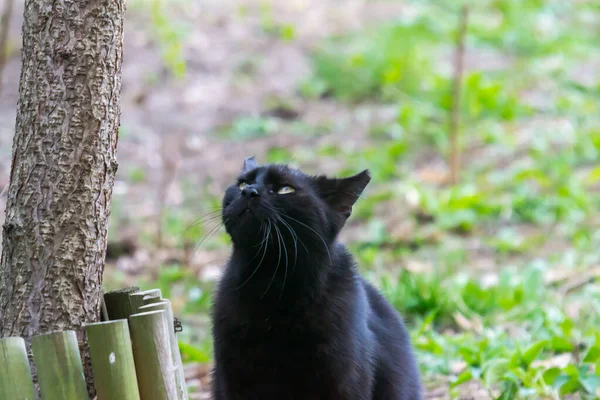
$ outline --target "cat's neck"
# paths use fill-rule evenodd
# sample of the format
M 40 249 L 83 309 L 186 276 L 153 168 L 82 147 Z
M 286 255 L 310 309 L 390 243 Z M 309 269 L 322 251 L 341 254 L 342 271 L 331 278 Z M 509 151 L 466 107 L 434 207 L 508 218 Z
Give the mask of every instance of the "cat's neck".
M 230 263 L 230 271 L 235 285 L 241 296 L 256 299 L 257 297 L 266 301 L 274 299 L 281 301 L 287 299 L 293 301 L 303 298 L 318 298 L 326 284 L 328 274 L 335 260 L 335 253 L 329 247 L 318 249 L 306 248 L 300 245 L 280 247 L 275 244 L 266 248 L 238 248 L 234 247 Z

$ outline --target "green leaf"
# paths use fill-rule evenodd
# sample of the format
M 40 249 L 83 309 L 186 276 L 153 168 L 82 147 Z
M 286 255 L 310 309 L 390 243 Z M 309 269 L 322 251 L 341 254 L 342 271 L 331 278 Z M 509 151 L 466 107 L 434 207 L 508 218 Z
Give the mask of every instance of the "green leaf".
M 454 380 L 450 383 L 450 388 L 453 388 L 471 380 L 473 377 L 471 370 L 467 370 L 462 373 Z
M 514 351 L 509 360 L 509 366 L 511 369 L 520 366 L 521 361 L 523 356 L 520 350 L 521 349 L 518 349 Z
M 573 350 L 573 345 L 568 339 L 563 337 L 556 336 L 551 339 L 550 346 L 554 351 L 559 352 L 569 352 Z
M 440 355 L 444 353 L 444 348 L 433 339 L 429 337 L 421 338 L 414 344 L 418 349 L 426 351 L 430 353 Z
M 525 352 L 522 357 L 522 361 L 527 369 L 530 365 L 538 356 L 543 350 L 547 344 L 547 340 L 542 340 L 530 346 Z
M 596 393 L 596 389 L 600 386 L 600 378 L 596 375 L 587 375 L 589 376 L 579 378 L 579 382 L 585 391 L 590 394 L 594 394 Z
M 571 319 L 567 318 L 563 318 L 565 319 L 560 323 L 559 327 L 560 326 L 562 330 L 564 335 L 568 337 L 569 336 L 571 335 L 571 332 L 574 325 L 574 323 Z
M 552 384 L 552 387 L 557 389 L 562 387 L 565 384 L 570 381 L 571 381 L 571 377 L 567 375 L 563 374 L 562 374 L 555 377 Z
M 487 387 L 490 387 L 501 380 L 503 376 L 509 368 L 509 360 L 500 358 L 498 359 L 493 359 L 485 363 L 483 367 L 483 373 L 484 381 Z
M 598 344 L 593 344 L 595 345 L 591 346 L 583 360 L 584 363 L 592 363 L 596 362 L 600 360 L 600 345 Z
M 574 393 L 578 391 L 580 386 L 579 387 L 580 384 L 578 380 L 572 379 L 570 380 L 560 387 L 560 393 L 564 395 L 565 394 Z
M 597 168 L 594 168 L 590 171 L 588 176 L 586 179 L 586 183 L 591 184 L 593 184 L 599 181 L 600 181 L 600 167 L 595 167 Z
M 519 388 L 518 384 L 512 381 L 508 381 L 504 383 L 504 388 L 501 394 L 497 399 L 500 400 L 511 400 L 515 399 L 518 392 L 518 388 Z
M 280 27 L 279 36 L 281 40 L 286 41 L 291 41 L 295 39 L 296 35 L 296 31 L 294 25 L 285 24 Z
M 291 153 L 287 148 L 275 146 L 268 149 L 266 156 L 268 162 L 273 163 L 284 163 L 293 158 Z
M 561 369 L 557 367 L 553 367 L 543 372 L 542 376 L 544 381 L 547 385 L 553 385 L 556 379 L 561 373 Z
M 465 347 L 463 346 L 458 349 L 458 351 L 464 361 L 471 366 L 479 366 L 480 360 L 479 353 L 471 348 L 472 347 Z
M 182 342 L 178 342 L 181 353 L 182 359 L 186 362 L 198 362 L 205 363 L 210 361 L 210 356 L 203 351 L 189 344 Z
M 436 317 L 438 313 L 438 310 L 434 310 L 430 312 L 429 312 L 425 318 L 424 319 L 419 330 L 419 335 L 422 335 L 425 331 L 429 329 L 435 320 Z
M 574 377 L 567 375 L 559 375 L 555 380 L 552 386 L 560 391 L 561 394 L 575 393 L 579 389 L 580 385 L 578 377 Z
M 563 374 L 564 373 L 569 376 L 574 377 L 578 377 L 580 376 L 580 372 L 579 368 L 572 364 L 568 364 L 563 370 Z

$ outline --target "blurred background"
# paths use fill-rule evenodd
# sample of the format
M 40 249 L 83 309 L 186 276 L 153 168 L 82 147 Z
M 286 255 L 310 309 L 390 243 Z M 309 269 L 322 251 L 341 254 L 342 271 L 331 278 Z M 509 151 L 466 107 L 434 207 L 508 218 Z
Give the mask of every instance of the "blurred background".
M 597 398 L 600 381 L 600 289 L 596 280 L 600 272 L 600 2 L 592 0 L 471 0 L 466 14 L 459 1 L 448 0 L 129 0 L 126 18 L 118 159 L 120 164 L 114 188 L 105 279 L 106 290 L 134 285 L 159 289 L 171 300 L 184 328 L 180 337 L 190 391 L 195 399 L 207 398 L 211 357 L 209 310 L 212 290 L 228 254 L 229 242 L 218 220 L 206 216 L 219 207 L 223 190 L 234 180 L 246 156 L 255 155 L 260 162 L 288 162 L 308 173 L 351 174 L 369 167 L 374 177 L 341 237 L 355 255 L 365 276 L 377 285 L 404 316 L 412 334 L 430 399 Z M 18 90 L 23 0 L 14 0 L 0 91 L 0 189 L 8 185 Z M 6 197 L 0 196 L 0 218 L 3 222 Z

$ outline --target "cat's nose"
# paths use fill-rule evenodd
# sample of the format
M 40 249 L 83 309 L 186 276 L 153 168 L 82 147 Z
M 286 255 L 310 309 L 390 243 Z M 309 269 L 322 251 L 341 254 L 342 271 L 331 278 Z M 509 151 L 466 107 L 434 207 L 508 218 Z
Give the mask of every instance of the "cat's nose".
M 251 198 L 258 197 L 259 195 L 259 193 L 255 188 L 251 187 L 245 187 L 242 191 L 242 196 L 246 197 L 247 198 Z

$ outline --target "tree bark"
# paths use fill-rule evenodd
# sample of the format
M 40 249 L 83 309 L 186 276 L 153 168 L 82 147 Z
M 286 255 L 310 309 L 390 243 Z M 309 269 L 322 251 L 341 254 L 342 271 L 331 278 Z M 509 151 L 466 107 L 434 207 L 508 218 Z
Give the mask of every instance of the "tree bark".
M 82 327 L 86 322 L 99 322 L 107 228 L 114 177 L 117 169 L 116 152 L 120 114 L 120 101 L 123 23 L 126 0 L 26 0 L 23 28 L 22 65 L 10 181 L 3 234 L 2 258 L 0 264 L 0 336 L 22 336 L 29 342 L 33 335 L 58 330 L 74 329 L 80 333 L 80 345 L 83 345 Z

